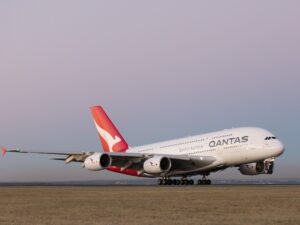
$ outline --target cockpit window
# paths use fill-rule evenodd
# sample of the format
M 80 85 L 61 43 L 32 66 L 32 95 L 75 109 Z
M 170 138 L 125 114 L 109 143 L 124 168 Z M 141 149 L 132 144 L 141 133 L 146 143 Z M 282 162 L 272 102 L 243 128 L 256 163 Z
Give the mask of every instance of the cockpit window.
M 266 137 L 265 140 L 276 139 L 277 139 L 277 138 L 273 136 L 274 137 Z

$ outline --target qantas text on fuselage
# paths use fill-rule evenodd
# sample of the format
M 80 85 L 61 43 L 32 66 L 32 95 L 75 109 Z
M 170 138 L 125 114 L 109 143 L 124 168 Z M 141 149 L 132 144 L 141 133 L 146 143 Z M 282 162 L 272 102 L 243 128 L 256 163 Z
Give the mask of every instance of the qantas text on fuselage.
M 227 145 L 229 145 L 239 143 L 243 143 L 248 142 L 248 136 L 245 136 L 241 137 L 234 137 L 226 139 L 225 139 L 214 141 L 209 142 L 209 146 L 212 147 Z

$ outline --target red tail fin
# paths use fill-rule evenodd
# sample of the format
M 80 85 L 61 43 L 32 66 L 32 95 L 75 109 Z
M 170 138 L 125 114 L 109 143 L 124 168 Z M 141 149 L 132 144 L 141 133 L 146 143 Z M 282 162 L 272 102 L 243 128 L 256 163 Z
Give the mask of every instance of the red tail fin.
M 101 142 L 104 150 L 106 152 L 124 152 L 128 149 L 128 145 L 117 129 L 113 123 L 109 118 L 102 107 L 100 106 L 92 106 L 91 110 L 94 120 L 98 133 Z

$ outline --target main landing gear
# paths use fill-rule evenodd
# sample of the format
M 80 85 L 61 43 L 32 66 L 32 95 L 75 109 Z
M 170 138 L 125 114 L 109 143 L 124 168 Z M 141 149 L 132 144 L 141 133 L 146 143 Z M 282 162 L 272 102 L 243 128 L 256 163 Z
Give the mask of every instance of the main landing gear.
M 164 179 L 158 179 L 158 185 L 192 185 L 194 184 L 194 180 L 190 180 L 186 178 L 178 179 L 162 178 Z
M 190 179 L 185 178 L 187 177 L 183 177 L 179 180 L 180 179 L 172 179 L 165 177 L 166 178 L 158 179 L 158 185 L 194 185 L 194 180 Z M 203 175 L 202 179 L 199 179 L 197 183 L 199 185 L 209 185 L 211 184 L 211 180 L 207 179 L 205 175 Z
M 206 175 L 203 175 L 201 180 L 200 178 L 198 181 L 198 185 L 210 185 L 211 184 L 211 180 L 209 179 L 207 179 Z

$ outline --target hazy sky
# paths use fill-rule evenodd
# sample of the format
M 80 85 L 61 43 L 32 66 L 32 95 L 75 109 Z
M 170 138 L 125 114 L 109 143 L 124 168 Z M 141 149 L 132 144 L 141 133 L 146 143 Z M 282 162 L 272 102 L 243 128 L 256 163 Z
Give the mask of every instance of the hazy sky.
M 133 146 L 227 128 L 243 126 L 256 126 L 268 129 L 277 135 L 286 145 L 286 153 L 276 161 L 275 177 L 296 177 L 300 170 L 299 162 L 300 68 L 300 1 L 139 1 L 0 1 L 0 144 L 12 148 L 64 151 L 100 151 L 101 147 L 89 110 L 90 106 L 99 104 L 103 105 L 129 144 Z M 80 163 L 66 166 L 61 162 L 51 161 L 45 156 L 10 154 L 0 160 L 0 181 L 104 179 L 123 177 L 106 172 L 89 172 L 81 168 Z M 246 178 L 233 170 L 213 176 L 228 178 L 232 176 Z

